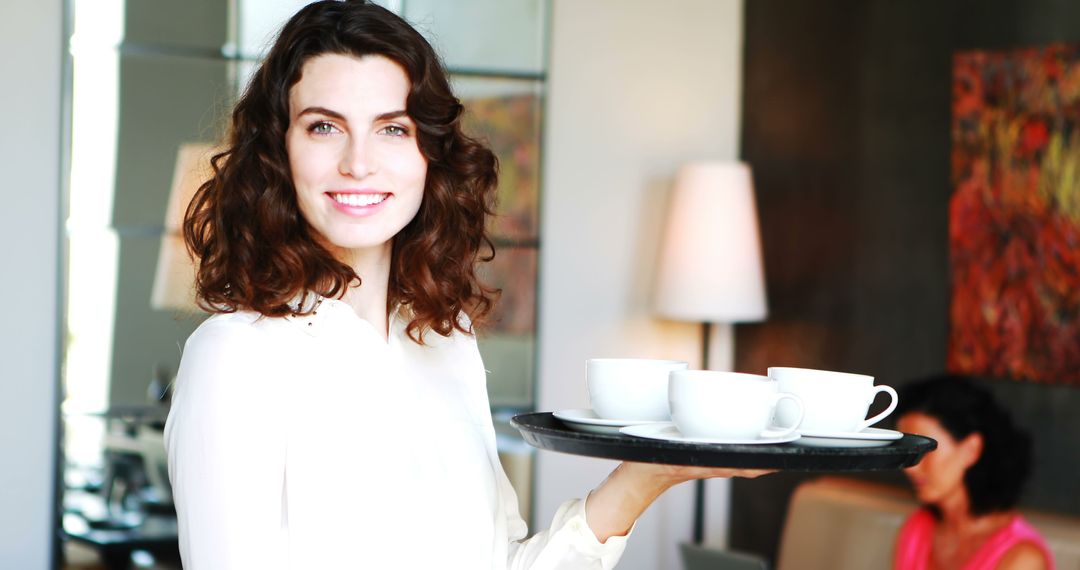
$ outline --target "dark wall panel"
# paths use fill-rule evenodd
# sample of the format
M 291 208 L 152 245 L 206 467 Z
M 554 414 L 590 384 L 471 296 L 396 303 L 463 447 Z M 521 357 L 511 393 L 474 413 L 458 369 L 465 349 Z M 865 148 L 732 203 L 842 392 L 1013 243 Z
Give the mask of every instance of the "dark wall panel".
M 1061 41 L 1080 41 L 1080 3 L 1059 1 L 944 0 L 753 0 L 747 2 L 742 157 L 754 167 L 770 305 L 769 321 L 738 328 L 736 365 L 739 370 L 762 373 L 770 365 L 817 367 L 868 373 L 891 385 L 944 369 L 949 298 L 948 238 L 950 82 L 952 52 L 957 49 L 1001 48 Z M 1080 390 L 987 378 L 994 391 L 1012 406 L 1019 421 L 1036 435 L 1036 467 L 1024 505 L 1080 515 L 1075 483 L 1080 467 L 1080 412 Z M 732 546 L 774 558 L 790 493 L 806 475 L 783 474 L 734 483 Z M 866 477 L 904 485 L 900 473 L 877 473 Z

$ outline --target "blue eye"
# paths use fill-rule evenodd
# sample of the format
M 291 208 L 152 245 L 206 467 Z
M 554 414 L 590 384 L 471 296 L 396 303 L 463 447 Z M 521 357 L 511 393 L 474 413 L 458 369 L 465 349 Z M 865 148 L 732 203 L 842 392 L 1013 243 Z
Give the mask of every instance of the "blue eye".
M 336 129 L 331 123 L 323 121 L 319 121 L 309 126 L 308 130 L 312 133 L 318 135 L 323 135 L 332 134 Z
M 391 136 L 399 137 L 403 137 L 409 135 L 409 131 L 405 128 L 401 126 L 397 125 L 389 125 L 383 129 L 383 132 Z

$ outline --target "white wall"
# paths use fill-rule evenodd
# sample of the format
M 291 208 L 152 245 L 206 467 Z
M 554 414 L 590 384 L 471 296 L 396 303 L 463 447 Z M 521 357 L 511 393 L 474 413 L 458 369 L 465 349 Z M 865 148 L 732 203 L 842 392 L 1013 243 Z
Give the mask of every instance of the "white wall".
M 700 366 L 700 326 L 659 321 L 651 315 L 649 299 L 659 236 L 672 177 L 680 163 L 700 158 L 735 159 L 738 154 L 742 51 L 742 0 L 680 0 L 663 4 L 644 0 L 554 0 L 544 152 L 542 223 L 538 410 L 586 407 L 584 360 L 600 356 L 678 357 Z M 641 518 L 619 569 L 678 569 L 677 544 L 690 539 L 692 485 L 675 487 Z M 546 525 L 563 499 L 583 496 L 604 478 L 616 463 L 539 451 L 536 496 L 537 525 Z M 707 543 L 719 543 L 726 504 L 710 504 Z M 722 498 L 711 481 L 709 498 Z
M 0 6 L 0 107 L 3 111 L 3 127 L 0 131 L 0 200 L 4 205 L 4 219 L 0 227 L 0 296 L 4 306 L 0 324 L 0 557 L 0 567 L 30 570 L 49 568 L 52 552 L 54 483 L 57 414 L 58 218 L 60 192 L 62 0 L 44 0 L 32 3 L 5 1 Z

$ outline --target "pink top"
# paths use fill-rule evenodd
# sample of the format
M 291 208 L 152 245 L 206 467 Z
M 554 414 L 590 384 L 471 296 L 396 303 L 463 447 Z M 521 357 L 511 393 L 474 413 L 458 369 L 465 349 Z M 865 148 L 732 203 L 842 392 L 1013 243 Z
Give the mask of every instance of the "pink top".
M 1005 526 L 993 534 L 963 566 L 963 570 L 994 570 L 1002 558 L 1011 548 L 1023 542 L 1030 542 L 1042 550 L 1050 570 L 1055 568 L 1052 554 L 1041 535 L 1021 516 L 1017 515 Z M 894 555 L 894 570 L 924 570 L 928 567 L 935 529 L 937 522 L 931 513 L 925 509 L 920 509 L 911 515 L 904 524 L 900 531 Z

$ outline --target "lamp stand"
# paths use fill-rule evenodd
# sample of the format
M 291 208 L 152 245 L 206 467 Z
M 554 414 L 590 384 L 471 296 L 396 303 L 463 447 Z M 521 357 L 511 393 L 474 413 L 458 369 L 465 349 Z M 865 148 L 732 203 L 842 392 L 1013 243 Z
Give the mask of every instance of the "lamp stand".
M 692 536 L 694 545 L 703 545 L 704 525 L 705 479 L 697 479 L 695 482 L 693 532 Z M 702 370 L 708 370 L 709 360 L 711 327 L 709 322 L 702 322 Z
M 730 323 L 718 323 L 702 322 L 702 369 L 730 371 L 734 369 L 734 326 Z M 704 541 L 706 480 L 698 479 L 695 483 L 693 529 L 692 539 L 694 544 L 702 545 Z M 716 336 L 712 335 L 714 325 L 716 329 Z

